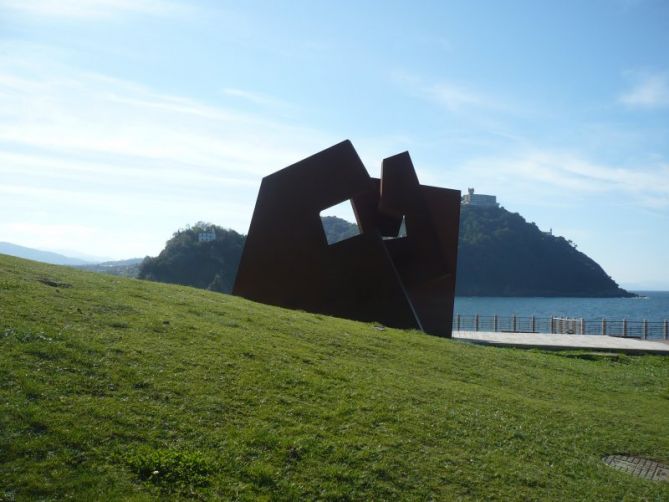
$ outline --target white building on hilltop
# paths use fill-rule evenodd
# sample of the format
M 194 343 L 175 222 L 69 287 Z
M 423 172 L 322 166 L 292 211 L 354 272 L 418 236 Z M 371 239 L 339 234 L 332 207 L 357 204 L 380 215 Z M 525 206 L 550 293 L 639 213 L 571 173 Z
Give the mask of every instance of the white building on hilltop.
M 474 193 L 474 188 L 468 188 L 468 194 L 465 194 L 462 198 L 462 204 L 465 205 L 479 206 L 498 207 L 499 205 L 496 200 L 496 196 L 493 195 L 477 194 Z
M 198 242 L 206 242 L 215 241 L 216 239 L 216 234 L 214 229 L 210 228 L 208 231 L 200 232 L 198 235 Z

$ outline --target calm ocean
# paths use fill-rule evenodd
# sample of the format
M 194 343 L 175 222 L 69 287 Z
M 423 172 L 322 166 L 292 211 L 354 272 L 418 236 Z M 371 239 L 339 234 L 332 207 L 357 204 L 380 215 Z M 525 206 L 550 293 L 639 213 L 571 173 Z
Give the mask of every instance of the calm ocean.
M 559 317 L 582 318 L 589 320 L 599 320 L 603 318 L 610 320 L 619 320 L 626 319 L 634 321 L 646 320 L 651 321 L 661 321 L 669 318 L 669 291 L 634 291 L 642 297 L 636 298 L 549 298 L 530 297 L 528 298 L 512 297 L 455 297 L 455 314 L 470 315 L 476 314 L 485 315 L 514 316 Z

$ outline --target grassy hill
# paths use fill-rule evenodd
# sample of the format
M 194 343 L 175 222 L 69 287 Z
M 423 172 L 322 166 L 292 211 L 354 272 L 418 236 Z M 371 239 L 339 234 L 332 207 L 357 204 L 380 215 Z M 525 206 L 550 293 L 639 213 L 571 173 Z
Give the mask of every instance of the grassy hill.
M 0 500 L 72 499 L 79 500 L 176 498 L 374 500 L 392 499 L 611 500 L 628 499 L 668 500 L 669 484 L 640 480 L 605 466 L 599 459 L 609 453 L 634 453 L 669 463 L 669 359 L 651 356 L 598 359 L 577 354 L 547 353 L 474 346 L 420 334 L 260 305 L 215 292 L 91 273 L 0 256 Z

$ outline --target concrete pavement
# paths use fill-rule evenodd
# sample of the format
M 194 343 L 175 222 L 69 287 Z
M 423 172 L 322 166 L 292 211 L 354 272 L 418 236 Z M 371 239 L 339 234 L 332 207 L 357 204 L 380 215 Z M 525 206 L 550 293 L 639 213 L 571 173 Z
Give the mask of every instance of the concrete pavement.
M 536 348 L 550 350 L 584 350 L 607 351 L 631 353 L 645 353 L 669 355 L 669 344 L 662 341 L 652 340 L 644 340 L 606 336 L 590 335 L 549 334 L 539 333 L 520 333 L 469 331 L 453 331 L 453 339 L 474 343 L 507 347 L 530 348 Z

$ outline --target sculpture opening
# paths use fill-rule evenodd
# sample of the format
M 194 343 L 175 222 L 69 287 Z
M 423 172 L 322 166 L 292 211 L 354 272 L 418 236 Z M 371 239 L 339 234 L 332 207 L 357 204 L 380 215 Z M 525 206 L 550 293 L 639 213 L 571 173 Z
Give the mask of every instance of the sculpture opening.
M 321 211 L 320 215 L 327 241 L 330 246 L 343 240 L 359 235 L 361 231 L 353 212 L 353 202 L 349 199 L 336 205 Z M 346 221 L 343 221 L 334 214 L 342 212 L 346 215 Z M 336 228 L 342 224 L 346 224 L 345 228 Z M 335 228 L 331 228 L 329 233 L 326 226 L 329 225 Z

